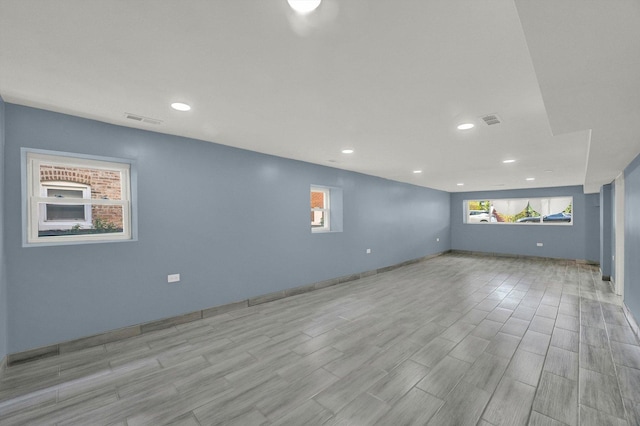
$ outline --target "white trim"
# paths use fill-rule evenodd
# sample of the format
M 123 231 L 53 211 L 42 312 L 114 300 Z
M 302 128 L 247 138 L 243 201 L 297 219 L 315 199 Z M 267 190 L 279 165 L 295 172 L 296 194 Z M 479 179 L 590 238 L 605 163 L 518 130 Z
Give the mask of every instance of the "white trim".
M 66 153 L 49 152 L 34 150 L 27 150 L 27 158 L 31 160 L 35 160 L 39 163 L 42 162 L 51 165 L 69 166 L 104 170 L 119 170 L 126 167 L 128 169 L 128 162 L 120 161 L 99 160 L 86 156 L 82 157 L 70 155 L 68 157 Z

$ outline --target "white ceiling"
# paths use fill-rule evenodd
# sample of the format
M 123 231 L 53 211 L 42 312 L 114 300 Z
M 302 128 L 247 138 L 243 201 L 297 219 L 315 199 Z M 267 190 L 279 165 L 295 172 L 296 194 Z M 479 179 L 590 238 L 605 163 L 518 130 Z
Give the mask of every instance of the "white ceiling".
M 611 182 L 640 151 L 640 133 L 635 129 L 640 117 L 640 0 L 606 0 L 325 0 L 312 15 L 297 16 L 283 0 L 109 0 L 0 0 L 0 95 L 6 101 L 132 127 L 195 138 L 453 192 L 585 184 L 585 192 L 598 192 L 600 185 Z M 160 125 L 138 123 L 124 117 L 127 112 L 163 121 Z M 478 117 L 497 112 L 503 124 L 487 126 Z M 187 113 L 171 110 L 170 102 L 187 102 L 194 108 Z M 477 124 L 471 131 L 458 131 L 455 125 L 469 120 Z M 355 149 L 354 155 L 340 153 L 346 147 Z M 516 163 L 501 163 L 511 157 Z

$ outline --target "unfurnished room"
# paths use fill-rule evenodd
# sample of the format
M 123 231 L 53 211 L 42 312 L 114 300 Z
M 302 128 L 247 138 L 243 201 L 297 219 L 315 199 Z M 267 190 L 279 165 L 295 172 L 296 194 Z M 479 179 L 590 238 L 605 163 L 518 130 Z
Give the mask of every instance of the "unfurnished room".
M 470 425 L 475 426 L 640 425 L 640 77 L 640 0 L 135 0 L 0 0 L 0 425 L 204 426 L 209 425 Z

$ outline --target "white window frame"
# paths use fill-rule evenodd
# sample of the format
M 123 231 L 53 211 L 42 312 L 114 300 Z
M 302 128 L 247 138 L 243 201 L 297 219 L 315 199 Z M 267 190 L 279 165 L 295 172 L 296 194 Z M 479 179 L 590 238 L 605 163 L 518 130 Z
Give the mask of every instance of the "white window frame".
M 318 212 L 322 212 L 324 221 L 322 226 L 311 226 L 311 232 L 315 233 L 324 232 L 331 232 L 331 222 L 330 218 L 331 214 L 331 210 L 330 202 L 331 196 L 330 189 L 325 187 L 311 186 L 310 190 L 310 194 L 314 192 L 323 193 L 324 201 L 324 208 L 311 208 L 312 213 Z
M 50 245 L 133 240 L 131 205 L 131 187 L 132 183 L 131 174 L 131 163 L 123 159 L 123 162 L 113 161 L 118 159 L 95 159 L 96 157 L 44 151 L 23 149 L 23 163 L 26 167 L 23 171 L 23 191 L 26 201 L 25 239 L 23 246 L 38 245 Z M 39 236 L 39 224 L 43 222 L 45 210 L 45 204 L 58 204 L 85 205 L 85 218 L 91 220 L 91 209 L 92 205 L 117 206 L 122 207 L 123 221 L 123 232 L 72 235 L 50 236 Z M 92 199 L 90 193 L 90 187 L 86 185 L 70 183 L 52 182 L 53 186 L 60 187 L 65 186 L 74 187 L 85 186 L 88 192 L 87 197 L 79 198 L 66 198 L 48 197 L 43 187 L 49 185 L 49 181 L 41 185 L 40 178 L 40 168 L 41 164 L 68 167 L 109 170 L 119 172 L 121 177 L 121 189 L 120 200 L 100 199 Z M 81 227 L 86 226 L 91 227 L 92 223 L 77 222 Z
M 38 205 L 39 210 L 38 215 L 38 226 L 41 230 L 64 229 L 71 229 L 74 225 L 78 225 L 84 229 L 92 228 L 91 208 L 91 204 L 81 203 L 75 203 L 72 205 L 78 205 L 82 204 L 84 207 L 84 220 L 59 220 L 57 221 L 48 219 L 47 214 L 47 205 L 53 204 L 60 205 L 66 203 L 54 202 Z M 48 198 L 48 189 L 60 189 L 67 190 L 69 189 L 82 191 L 82 199 L 87 200 L 91 200 L 91 189 L 89 185 L 81 184 L 72 182 L 52 181 L 48 181 L 40 184 L 40 197 L 44 198 Z M 72 200 L 80 200 L 77 197 Z

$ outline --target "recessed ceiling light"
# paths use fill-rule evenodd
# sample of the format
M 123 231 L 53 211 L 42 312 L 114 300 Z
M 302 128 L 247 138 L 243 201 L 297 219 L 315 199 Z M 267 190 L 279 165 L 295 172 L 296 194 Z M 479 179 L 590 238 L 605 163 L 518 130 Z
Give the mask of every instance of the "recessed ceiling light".
M 176 102 L 171 104 L 171 107 L 176 110 L 181 111 L 188 111 L 191 109 L 190 105 L 184 103 L 178 102 Z
M 343 149 L 341 152 L 344 154 L 350 154 L 354 153 L 354 150 L 352 149 Z
M 459 130 L 467 130 L 471 129 L 476 126 L 472 123 L 463 123 L 457 126 L 458 131 Z
M 553 170 L 548 169 L 543 171 L 546 173 L 553 173 Z
M 418 174 L 422 173 L 422 170 L 414 170 L 413 172 L 414 174 Z
M 457 186 L 464 186 L 464 183 L 457 183 Z
M 288 0 L 289 6 L 295 11 L 300 14 L 307 14 L 311 12 L 317 8 L 320 4 L 322 0 Z
M 509 163 L 513 163 L 517 160 L 513 159 L 506 159 L 508 160 L 503 160 L 503 163 L 507 164 Z
M 525 179 L 528 181 L 533 181 L 536 179 L 533 177 L 529 177 Z

